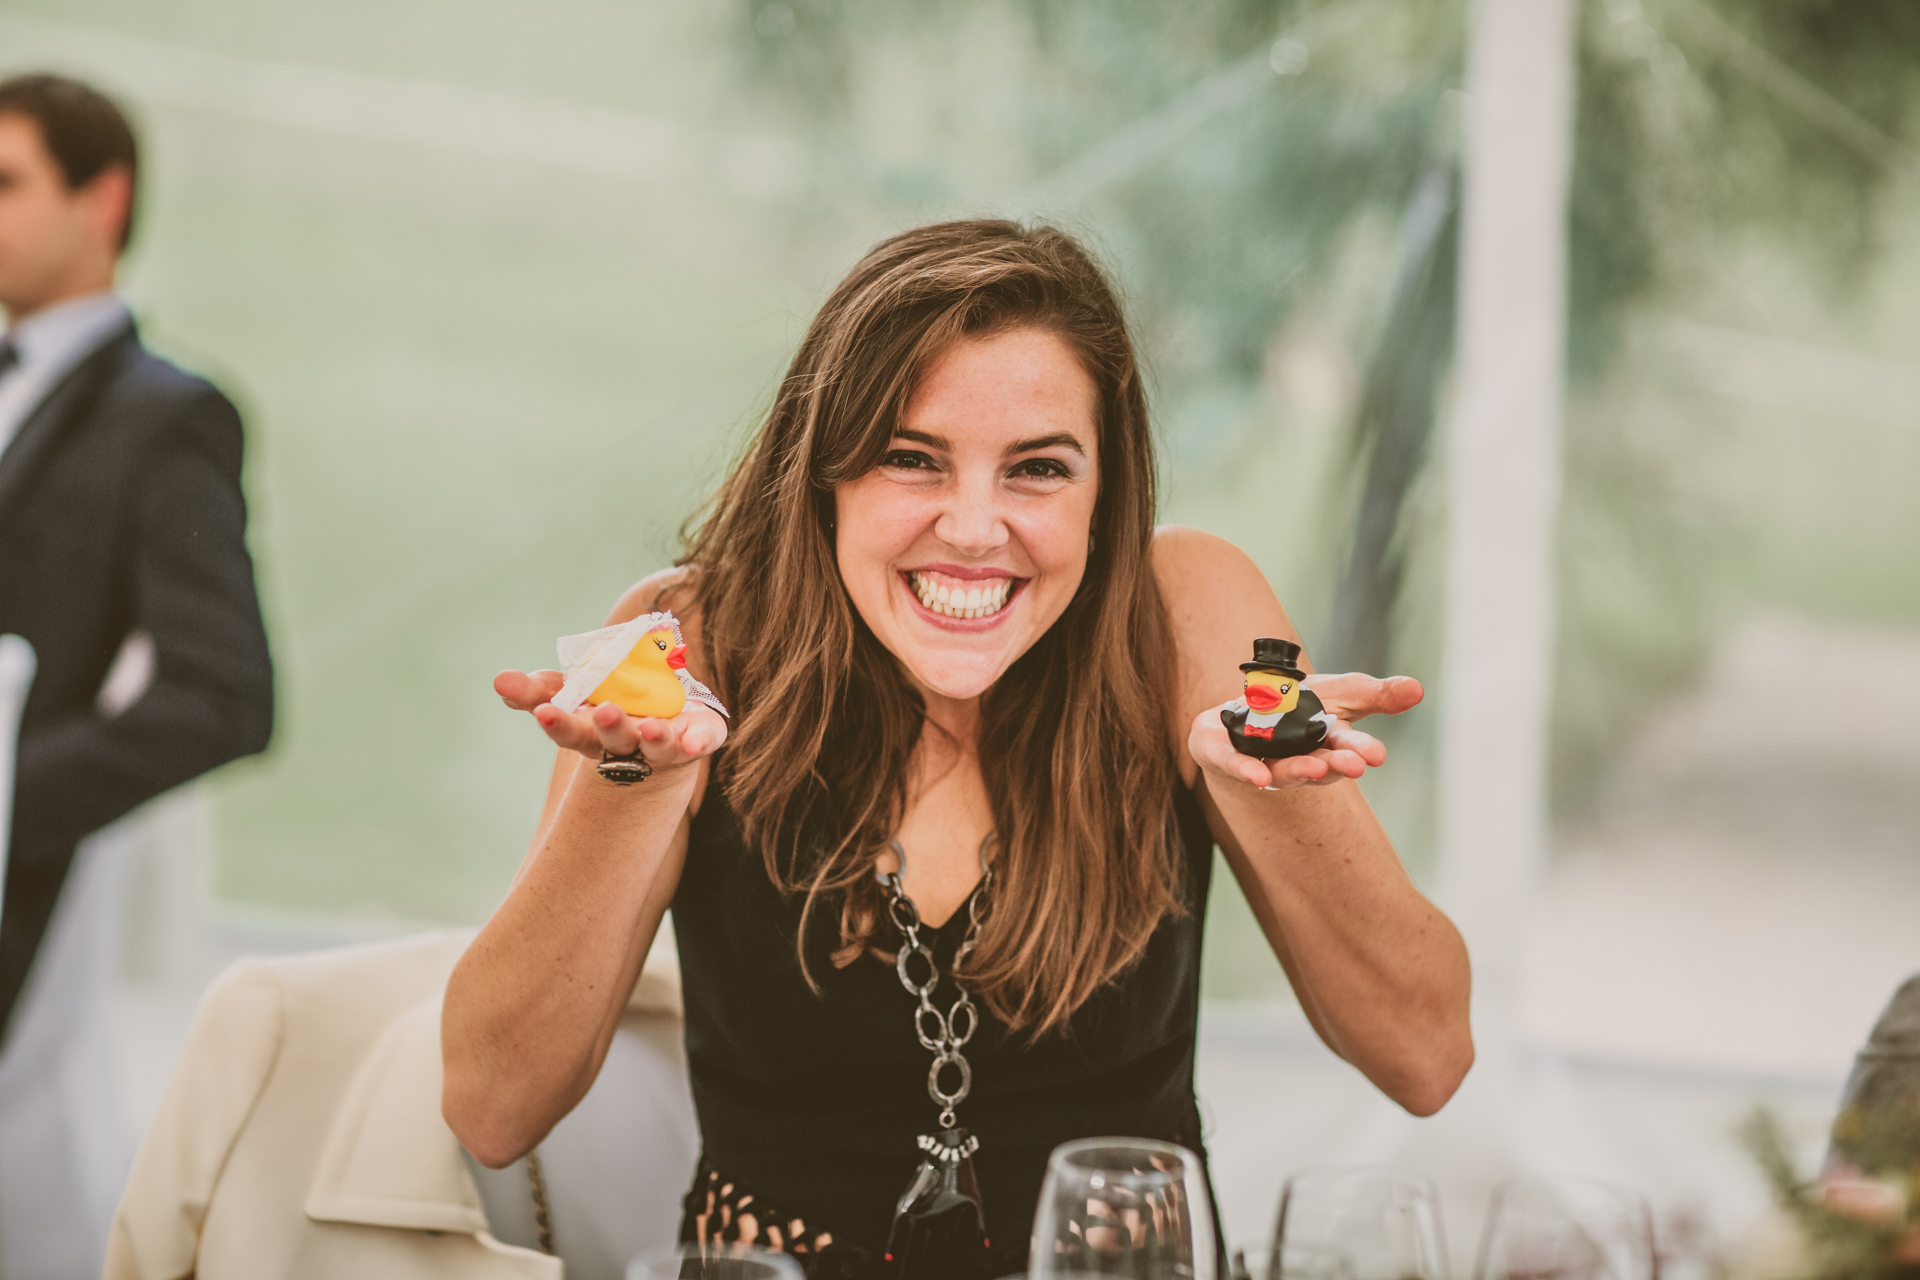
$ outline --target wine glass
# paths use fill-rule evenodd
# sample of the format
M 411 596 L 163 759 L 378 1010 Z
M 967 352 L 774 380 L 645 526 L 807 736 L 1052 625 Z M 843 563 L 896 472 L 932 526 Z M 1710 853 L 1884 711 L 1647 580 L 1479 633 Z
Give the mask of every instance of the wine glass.
M 1344 1259 L 1334 1251 L 1298 1245 L 1292 1249 L 1283 1263 L 1282 1252 L 1261 1247 L 1234 1249 L 1229 1255 L 1227 1280 L 1353 1280 Z
M 1210 1195 L 1200 1161 L 1191 1151 L 1172 1143 L 1136 1138 L 1090 1138 L 1067 1143 L 1053 1150 L 1037 1207 L 1028 1274 L 1031 1280 L 1057 1280 L 1085 1276 L 1122 1276 L 1142 1280 L 1218 1280 L 1217 1249 Z
M 1658 1272 L 1651 1213 L 1645 1200 L 1637 1192 L 1597 1180 L 1565 1177 L 1525 1176 L 1510 1179 L 1496 1188 L 1475 1267 L 1475 1280 L 1656 1280 Z
M 1410 1171 L 1385 1166 L 1311 1169 L 1291 1176 L 1284 1185 L 1274 1246 L 1278 1277 L 1329 1280 L 1445 1280 L 1445 1255 L 1437 1192 L 1429 1179 Z
M 803 1270 L 794 1258 L 786 1254 L 745 1245 L 709 1243 L 705 1245 L 686 1245 L 642 1253 L 631 1259 L 626 1268 L 626 1280 L 804 1280 Z

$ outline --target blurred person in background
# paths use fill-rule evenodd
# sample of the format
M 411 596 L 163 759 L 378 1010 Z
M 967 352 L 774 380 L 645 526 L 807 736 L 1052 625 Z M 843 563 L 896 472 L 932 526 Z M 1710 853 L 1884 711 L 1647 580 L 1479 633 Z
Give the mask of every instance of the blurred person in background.
M 272 722 L 272 670 L 245 535 L 241 420 L 219 390 L 148 352 L 113 282 L 133 226 L 138 166 L 134 133 L 116 105 L 83 82 L 30 74 L 0 81 L 0 299 L 8 324 L 0 343 L 0 632 L 24 635 L 37 652 L 37 670 L 21 723 L 15 801 L 0 923 L 0 1038 L 5 1035 L 80 840 L 138 805 L 227 761 L 265 749 Z
M 670 905 L 683 972 L 688 1060 L 704 1150 L 682 1217 L 682 1239 L 773 1246 L 807 1258 L 815 1275 L 886 1275 L 923 1209 L 942 1212 L 939 1274 L 991 1277 L 1021 1268 L 1049 1151 L 1072 1138 L 1128 1133 L 1205 1150 L 1193 1087 L 1201 927 L 1217 841 L 1323 1039 L 1399 1104 L 1420 1115 L 1444 1106 L 1471 1064 L 1466 950 L 1451 923 L 1415 889 L 1353 779 L 1385 761 L 1385 749 L 1351 722 L 1417 705 L 1418 682 L 1353 674 L 1309 678 L 1337 723 L 1318 752 L 1265 762 L 1234 752 L 1222 720 L 1256 636 L 1298 637 L 1254 561 L 1225 541 L 1188 529 L 1153 529 L 1156 472 L 1144 393 L 1120 305 L 1094 262 L 1063 233 L 985 220 L 925 227 L 883 242 L 852 270 L 813 320 L 757 440 L 718 494 L 677 568 L 638 583 L 614 606 L 613 624 L 671 605 L 684 625 L 688 666 L 730 706 L 732 721 L 696 701 L 670 719 L 631 717 L 613 702 L 562 712 L 560 672 L 501 673 L 494 688 L 561 747 L 539 827 L 513 888 L 452 975 L 442 1020 L 445 1118 L 476 1159 L 500 1167 L 531 1149 L 592 1085 L 653 936 Z M 917 1162 L 972 1162 L 985 1219 L 931 1195 L 894 1216 Z M 908 951 L 935 1007 L 919 1011 L 892 954 Z

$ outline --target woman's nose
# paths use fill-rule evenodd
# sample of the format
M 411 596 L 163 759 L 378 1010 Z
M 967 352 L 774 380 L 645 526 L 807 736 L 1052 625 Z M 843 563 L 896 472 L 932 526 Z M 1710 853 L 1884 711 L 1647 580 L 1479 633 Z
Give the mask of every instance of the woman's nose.
M 970 556 L 986 555 L 1007 541 L 1006 525 L 998 508 L 997 497 L 990 486 L 962 485 L 957 488 L 936 523 L 934 531 L 937 537 L 959 551 Z

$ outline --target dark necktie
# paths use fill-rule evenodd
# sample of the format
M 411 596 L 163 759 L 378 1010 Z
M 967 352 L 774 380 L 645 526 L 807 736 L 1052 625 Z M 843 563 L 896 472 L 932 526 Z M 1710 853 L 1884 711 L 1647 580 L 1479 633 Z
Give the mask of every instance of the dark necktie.
M 0 337 L 0 378 L 4 378 L 19 362 L 20 358 L 18 348 L 10 337 Z

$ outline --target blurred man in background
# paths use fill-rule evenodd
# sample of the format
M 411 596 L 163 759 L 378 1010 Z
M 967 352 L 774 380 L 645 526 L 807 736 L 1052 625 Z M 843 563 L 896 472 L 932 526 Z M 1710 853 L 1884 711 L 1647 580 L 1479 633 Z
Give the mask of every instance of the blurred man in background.
M 19 633 L 32 643 L 39 663 L 21 725 L 15 800 L 0 922 L 0 1048 L 80 839 L 138 805 L 223 763 L 264 749 L 272 727 L 272 674 L 245 536 L 241 421 L 219 390 L 145 351 L 113 280 L 131 231 L 137 172 L 136 141 L 124 116 L 108 99 L 82 83 L 50 75 L 0 80 L 0 302 L 9 323 L 0 343 L 0 633 Z

